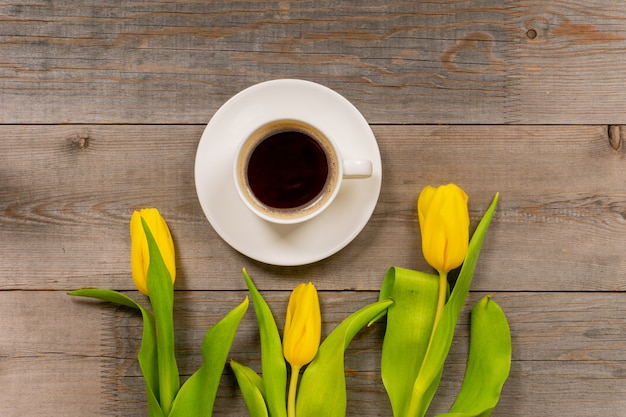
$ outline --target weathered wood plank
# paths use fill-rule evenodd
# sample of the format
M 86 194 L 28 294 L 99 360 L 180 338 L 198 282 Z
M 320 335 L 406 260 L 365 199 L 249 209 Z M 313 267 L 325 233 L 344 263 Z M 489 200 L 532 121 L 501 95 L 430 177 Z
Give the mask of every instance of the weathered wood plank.
M 88 310 L 83 305 L 65 302 L 67 297 L 62 292 L 39 292 L 1 291 L 0 296 L 0 375 L 3 403 L 0 407 L 0 415 L 16 417 L 62 415 L 92 415 L 102 412 L 103 394 L 107 388 L 101 385 L 103 367 L 112 366 L 111 358 L 114 352 L 103 343 L 106 338 L 102 324 L 112 312 Z
M 594 1 L 577 4 L 569 2 L 516 1 L 512 5 L 519 18 L 515 29 L 520 38 L 510 51 L 512 64 L 510 77 L 516 79 L 515 87 L 519 98 L 508 103 L 518 108 L 514 111 L 525 123 L 578 123 L 584 120 L 608 123 L 622 119 L 618 113 L 624 111 L 624 79 L 618 73 L 606 69 L 609 60 L 619 67 L 625 63 L 623 52 L 626 33 L 616 28 L 624 25 L 626 17 L 626 4 L 622 2 L 612 2 Z M 606 94 L 620 99 L 610 104 L 618 106 L 612 111 L 607 106 Z M 561 108 L 566 109 L 567 116 L 561 113 Z M 596 19 L 590 15 L 603 16 Z M 582 101 L 576 100 L 580 96 L 584 97 Z
M 282 329 L 289 288 L 312 279 L 320 290 L 325 335 L 354 310 L 376 300 L 382 277 L 390 265 L 429 270 L 421 255 L 415 201 L 422 186 L 456 181 L 469 193 L 472 225 L 476 224 L 496 191 L 501 193 L 498 206 L 431 414 L 447 411 L 461 383 L 468 346 L 468 312 L 472 304 L 490 292 L 509 316 L 513 338 L 512 371 L 494 416 L 622 416 L 626 407 L 626 309 L 623 302 L 626 271 L 626 78 L 623 73 L 626 44 L 626 3 L 604 0 L 583 2 L 496 0 L 419 2 L 369 0 L 322 3 L 316 1 L 104 2 L 6 2 L 0 5 L 0 387 L 2 416 L 146 416 L 144 386 L 136 359 L 141 337 L 141 319 L 130 309 L 67 296 L 65 290 L 88 286 L 120 289 L 143 302 L 130 281 L 128 222 L 133 209 L 157 206 L 169 222 L 176 240 L 178 273 L 175 312 L 177 358 L 184 379 L 200 365 L 199 348 L 205 331 L 247 295 L 240 271 L 245 266 L 268 300 Z M 268 266 L 245 258 L 222 241 L 204 218 L 195 194 L 193 172 L 195 149 L 207 121 L 230 96 L 256 82 L 286 77 L 308 79 L 331 87 L 353 102 L 373 126 L 383 156 L 383 188 L 374 215 L 359 237 L 338 254 L 315 264 L 290 268 Z M 349 416 L 391 416 L 380 378 L 379 361 L 384 324 L 380 322 L 358 334 L 346 353 Z M 260 350 L 256 322 L 251 308 L 240 328 L 230 357 L 260 370 Z M 248 416 L 234 377 L 227 367 L 219 388 L 215 416 Z
M 290 268 L 266 266 L 242 256 L 222 241 L 204 218 L 195 194 L 193 167 L 196 146 L 203 126 L 0 126 L 0 271 L 2 289 L 71 289 L 84 286 L 98 286 L 130 290 L 128 222 L 133 209 L 149 206 L 158 207 L 172 227 L 178 251 L 179 290 L 244 289 L 240 269 L 246 266 L 262 288 L 278 290 L 304 276 L 317 278 L 321 289 L 377 289 L 387 268 L 393 265 L 428 271 L 421 254 L 414 202 L 424 185 L 457 182 L 469 193 L 472 222 L 474 226 L 496 192 L 500 192 L 500 202 L 479 263 L 474 288 L 486 291 L 530 290 L 571 291 L 624 290 L 626 232 L 626 147 L 613 149 L 605 126 L 374 126 L 383 159 L 383 188 L 374 215 L 360 236 L 339 253 L 326 260 L 307 266 Z
M 252 84 L 274 78 L 302 78 L 326 84 L 353 101 L 371 123 L 520 123 L 535 124 L 580 123 L 593 124 L 626 123 L 626 79 L 622 76 L 626 43 L 626 9 L 622 1 L 598 0 L 579 3 L 483 0 L 469 1 L 408 2 L 383 0 L 337 1 L 321 5 L 312 1 L 123 2 L 63 1 L 51 3 L 34 2 L 6 3 L 0 6 L 0 82 L 2 98 L 1 123 L 204 123 L 231 95 Z
M 1 382 L 4 395 L 12 400 L 0 402 L 0 414 L 8 416 L 48 416 L 52 414 L 138 417 L 146 414 L 143 383 L 136 360 L 141 334 L 141 320 L 133 311 L 103 303 L 71 298 L 59 291 L 0 291 L 0 334 L 13 336 L 0 338 Z M 620 293 L 510 293 L 494 293 L 494 298 L 503 308 L 509 319 L 513 340 L 513 361 L 511 374 L 494 415 L 515 417 L 564 415 L 579 417 L 594 415 L 620 415 L 626 403 L 626 310 Z M 208 292 L 193 291 L 176 293 L 175 314 L 178 362 L 183 374 L 188 375 L 200 365 L 199 349 L 204 331 L 243 299 L 245 292 L 230 291 Z M 379 378 L 380 343 L 384 332 L 382 322 L 360 332 L 350 346 L 346 355 L 350 416 L 389 415 L 388 401 Z M 440 389 L 432 408 L 432 412 L 445 412 L 453 400 L 462 378 L 468 343 L 468 313 L 470 306 L 485 294 L 472 292 L 460 321 Z M 325 292 L 320 293 L 325 335 L 351 312 L 377 299 L 376 292 Z M 259 370 L 260 352 L 254 314 L 251 308 L 243 320 L 230 356 Z M 227 368 L 218 395 L 215 415 L 242 416 L 248 415 L 231 372 Z M 289 288 L 264 293 L 282 329 Z M 146 299 L 134 292 L 129 294 L 142 303 Z

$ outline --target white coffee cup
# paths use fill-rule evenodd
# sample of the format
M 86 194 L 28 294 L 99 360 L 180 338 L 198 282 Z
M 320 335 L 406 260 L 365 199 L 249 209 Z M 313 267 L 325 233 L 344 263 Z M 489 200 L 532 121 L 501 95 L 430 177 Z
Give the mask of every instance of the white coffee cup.
M 280 224 L 292 224 L 309 220 L 322 212 L 330 205 L 337 195 L 344 179 L 364 179 L 372 176 L 373 164 L 368 160 L 343 159 L 334 140 L 310 124 L 299 120 L 283 119 L 267 123 L 257 128 L 238 145 L 234 161 L 234 180 L 237 192 L 247 207 L 258 216 L 267 221 Z

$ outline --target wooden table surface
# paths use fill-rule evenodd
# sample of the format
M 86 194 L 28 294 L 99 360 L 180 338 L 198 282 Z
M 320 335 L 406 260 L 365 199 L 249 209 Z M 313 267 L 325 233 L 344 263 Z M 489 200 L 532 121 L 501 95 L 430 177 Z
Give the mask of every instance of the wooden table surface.
M 143 383 L 136 360 L 141 334 L 141 318 L 125 308 L 68 297 L 67 290 L 91 286 L 120 290 L 143 302 L 130 279 L 128 222 L 133 209 L 157 206 L 171 227 L 177 250 L 175 325 L 179 366 L 187 376 L 201 363 L 199 349 L 204 331 L 247 295 L 240 269 L 246 267 L 271 306 L 282 329 L 288 293 L 297 283 L 312 280 L 320 291 L 325 334 L 351 312 L 375 299 L 386 270 L 393 266 L 429 271 L 421 253 L 415 201 L 423 186 L 455 182 L 467 190 L 473 228 L 497 191 L 501 198 L 479 262 L 467 306 L 490 292 L 509 317 L 513 346 L 512 369 L 494 416 L 626 416 L 626 104 L 626 2 L 610 0 L 566 1 L 305 1 L 28 1 L 0 4 L 0 399 L 1 416 L 147 416 Z M 383 163 L 382 191 L 372 217 L 360 235 L 339 253 L 310 265 L 291 267 L 268 266 L 239 254 L 219 237 L 203 214 L 195 192 L 193 169 L 196 148 L 208 120 L 227 99 L 254 83 L 279 78 L 307 79 L 330 87 L 349 99 L 370 123 L 378 141 Z M 359 333 L 347 352 L 348 416 L 392 416 L 379 372 L 382 323 Z M 441 386 L 429 414 L 447 411 L 462 379 L 468 339 L 468 306 L 461 317 Z M 230 357 L 258 369 L 260 356 L 255 316 L 250 309 L 242 323 Z M 227 367 L 218 395 L 215 416 L 247 416 L 233 373 Z

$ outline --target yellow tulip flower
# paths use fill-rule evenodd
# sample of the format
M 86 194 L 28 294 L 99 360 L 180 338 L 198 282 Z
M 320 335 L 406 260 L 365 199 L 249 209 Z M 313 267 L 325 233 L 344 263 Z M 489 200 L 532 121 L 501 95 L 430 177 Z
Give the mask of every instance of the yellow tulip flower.
M 318 295 L 315 286 L 310 282 L 306 284 L 299 284 L 291 293 L 288 305 L 283 340 L 283 353 L 285 358 L 291 366 L 291 377 L 288 395 L 288 417 L 295 417 L 295 403 L 298 377 L 301 368 L 313 360 L 319 348 L 321 336 L 321 315 Z
M 286 359 L 293 367 L 301 367 L 312 361 L 316 354 L 320 343 L 321 333 L 321 315 L 319 301 L 317 291 L 314 285 L 310 282 L 307 284 L 300 284 L 293 291 L 290 297 L 288 305 L 283 341 L 283 352 Z
M 146 281 L 148 268 L 150 261 L 147 239 L 143 228 L 141 218 L 145 221 L 156 242 L 161 255 L 173 282 L 175 281 L 176 270 L 175 269 L 175 256 L 173 240 L 169 229 L 165 221 L 156 208 L 147 208 L 133 213 L 130 224 L 131 246 L 131 270 L 133 280 L 137 289 L 145 295 L 149 295 Z
M 468 198 L 466 193 L 454 183 L 435 188 L 430 186 L 425 187 L 420 194 L 417 205 L 422 242 L 422 251 L 427 262 L 441 274 L 446 274 L 451 270 L 460 266 L 463 262 L 467 252 L 469 240 L 469 217 L 467 205 Z

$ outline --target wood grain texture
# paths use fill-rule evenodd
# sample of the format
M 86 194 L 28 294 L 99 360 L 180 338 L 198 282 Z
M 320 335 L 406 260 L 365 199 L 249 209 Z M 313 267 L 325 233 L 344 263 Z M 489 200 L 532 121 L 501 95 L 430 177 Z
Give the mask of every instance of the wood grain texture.
M 67 296 L 64 291 L 89 286 L 118 289 L 144 303 L 130 280 L 128 223 L 133 209 L 158 206 L 173 231 L 177 252 L 175 323 L 177 358 L 185 380 L 200 364 L 199 346 L 206 330 L 247 295 L 240 269 L 245 266 L 270 303 L 281 328 L 289 291 L 299 282 L 313 280 L 320 290 L 325 335 L 354 310 L 374 301 L 386 270 L 393 266 L 429 271 L 422 257 L 415 204 L 422 186 L 456 182 L 468 192 L 472 229 L 497 191 L 501 196 L 479 260 L 467 306 L 461 316 L 441 385 L 428 416 L 447 411 L 460 385 L 467 353 L 469 307 L 486 294 L 492 294 L 509 318 L 513 340 L 513 368 L 493 417 L 623 416 L 626 405 L 626 169 L 626 3 L 622 1 L 450 0 L 427 2 L 391 0 L 329 1 L 312 0 L 170 1 L 28 1 L 0 3 L 0 399 L 0 417 L 68 416 L 137 417 L 147 415 L 144 387 L 136 360 L 141 334 L 141 319 L 129 309 Z M 374 214 L 362 233 L 342 251 L 315 264 L 286 268 L 261 264 L 238 253 L 219 237 L 203 215 L 195 193 L 193 170 L 196 147 L 206 124 L 221 105 L 239 91 L 258 82 L 280 78 L 308 79 L 332 88 L 354 103 L 373 127 L 383 160 L 383 186 Z M 357 334 L 346 355 L 349 416 L 391 416 L 387 397 L 380 381 L 379 361 L 383 322 Z M 251 308 L 238 331 L 231 358 L 260 369 L 260 350 L 256 322 Z M 218 392 L 215 416 L 248 416 L 234 377 L 227 367 Z
M 72 298 L 61 292 L 4 292 L 0 293 L 0 331 L 4 334 L 19 334 L 23 337 L 0 339 L 0 355 L 3 365 L 0 374 L 4 395 L 13 400 L 0 403 L 0 414 L 8 416 L 47 416 L 52 414 L 137 417 L 146 415 L 144 388 L 136 359 L 141 336 L 141 321 L 134 311 L 104 303 Z M 494 416 L 563 415 L 582 417 L 598 414 L 618 416 L 626 405 L 626 314 L 620 294 L 586 293 L 519 293 L 503 292 L 492 296 L 506 311 L 511 327 L 514 348 L 511 375 Z M 385 326 L 379 323 L 358 333 L 345 355 L 348 390 L 348 416 L 390 416 L 387 398 L 379 378 L 380 348 Z M 243 299 L 246 293 L 241 291 L 199 292 L 177 292 L 175 303 L 175 326 L 177 330 L 177 352 L 180 369 L 185 378 L 200 365 L 199 347 L 206 330 Z M 462 314 L 440 388 L 431 409 L 433 413 L 445 412 L 454 399 L 462 378 L 467 353 L 469 308 L 485 294 L 472 293 Z M 377 299 L 376 292 L 321 292 L 320 297 L 326 334 L 352 312 Z M 257 326 L 252 308 L 242 322 L 230 357 L 258 370 L 260 366 Z M 226 369 L 218 395 L 215 415 L 244 417 L 247 413 L 231 371 Z M 282 329 L 288 295 L 288 291 L 263 292 Z M 146 300 L 136 292 L 130 292 L 140 303 Z
M 343 94 L 357 106 L 371 123 L 455 123 L 626 124 L 626 81 L 623 72 L 626 37 L 626 7 L 623 2 L 600 0 L 583 2 L 501 0 L 417 2 L 372 0 L 356 2 L 277 1 L 145 2 L 80 2 L 65 0 L 52 3 L 30 2 L 0 4 L 0 82 L 3 106 L 11 111 L 0 112 L 0 123 L 204 123 L 231 95 L 252 84 L 274 78 L 301 78 L 325 84 Z
M 615 150 L 610 143 L 608 126 L 374 126 L 383 161 L 383 183 L 380 198 L 370 222 L 356 239 L 336 255 L 315 264 L 291 268 L 273 267 L 253 261 L 230 248 L 215 232 L 204 217 L 196 197 L 193 172 L 196 145 L 202 133 L 202 126 L 0 126 L 0 235 L 4 255 L 0 260 L 1 289 L 72 289 L 85 286 L 98 286 L 124 290 L 134 289 L 129 278 L 129 247 L 128 222 L 133 209 L 149 206 L 158 207 L 169 223 L 176 241 L 180 290 L 229 290 L 246 288 L 239 276 L 242 266 L 258 277 L 261 289 L 281 289 L 305 276 L 314 277 L 322 290 L 377 290 L 389 266 L 428 270 L 421 253 L 415 203 L 419 191 L 427 184 L 458 183 L 470 194 L 470 215 L 474 227 L 497 191 L 501 198 L 483 250 L 473 288 L 485 291 L 597 291 L 624 290 L 626 267 L 626 180 L 625 147 Z

